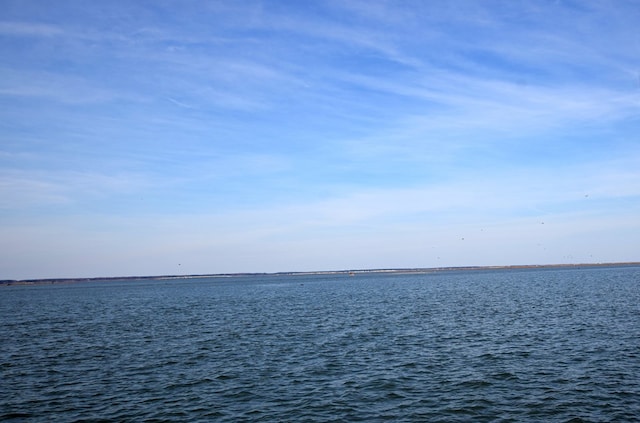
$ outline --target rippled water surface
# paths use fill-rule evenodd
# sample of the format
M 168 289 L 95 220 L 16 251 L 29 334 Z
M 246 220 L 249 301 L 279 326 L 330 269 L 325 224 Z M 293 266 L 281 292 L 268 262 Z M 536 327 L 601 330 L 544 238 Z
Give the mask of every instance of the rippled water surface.
M 413 275 L 264 276 L 163 281 L 116 281 L 0 288 L 0 418 L 15 421 L 308 421 L 312 422 L 395 421 L 640 421 L 640 267 L 577 269 L 476 271 Z

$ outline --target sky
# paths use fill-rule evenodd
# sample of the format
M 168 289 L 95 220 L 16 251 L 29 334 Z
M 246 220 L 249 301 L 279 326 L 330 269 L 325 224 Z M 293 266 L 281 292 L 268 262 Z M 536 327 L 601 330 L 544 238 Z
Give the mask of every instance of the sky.
M 461 1 L 382 0 L 104 1 L 0 0 L 0 279 L 199 274 L 494 265 L 640 261 L 640 6 L 636 0 L 505 0 Z

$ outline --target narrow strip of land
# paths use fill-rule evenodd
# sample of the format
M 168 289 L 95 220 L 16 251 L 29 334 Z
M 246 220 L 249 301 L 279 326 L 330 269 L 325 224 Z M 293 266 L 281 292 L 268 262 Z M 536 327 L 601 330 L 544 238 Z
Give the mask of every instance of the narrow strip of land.
M 0 280 L 0 286 L 19 285 L 25 285 L 103 281 L 126 280 L 159 280 L 182 279 L 211 278 L 224 278 L 248 276 L 292 276 L 315 275 L 343 275 L 354 276 L 360 274 L 373 274 L 377 273 L 398 274 L 413 274 L 460 271 L 506 270 L 521 269 L 544 269 L 609 267 L 640 266 L 640 262 L 614 262 L 611 263 L 552 264 L 514 265 L 490 266 L 464 266 L 421 268 L 358 269 L 317 271 L 307 271 L 264 273 L 257 272 L 253 273 L 227 273 L 205 274 L 175 275 L 134 276 L 101 277 L 79 278 L 58 278 L 14 280 Z

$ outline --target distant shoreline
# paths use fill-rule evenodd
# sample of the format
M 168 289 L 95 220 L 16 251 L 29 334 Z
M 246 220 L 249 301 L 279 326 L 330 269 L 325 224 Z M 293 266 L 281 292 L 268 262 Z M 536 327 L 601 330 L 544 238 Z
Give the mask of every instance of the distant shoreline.
M 550 269 L 573 268 L 612 267 L 640 266 L 640 262 L 615 262 L 613 263 L 597 263 L 518 265 L 486 266 L 459 266 L 424 268 L 400 268 L 378 269 L 365 269 L 314 271 L 274 272 L 232 273 L 179 275 L 135 276 L 101 277 L 77 278 L 59 278 L 12 280 L 0 280 L 0 286 L 53 284 L 62 283 L 93 282 L 121 280 L 161 280 L 184 279 L 213 278 L 227 278 L 249 276 L 294 276 L 317 275 L 343 275 L 354 276 L 360 274 L 382 273 L 387 274 L 420 274 L 457 271 L 507 270 L 522 269 Z

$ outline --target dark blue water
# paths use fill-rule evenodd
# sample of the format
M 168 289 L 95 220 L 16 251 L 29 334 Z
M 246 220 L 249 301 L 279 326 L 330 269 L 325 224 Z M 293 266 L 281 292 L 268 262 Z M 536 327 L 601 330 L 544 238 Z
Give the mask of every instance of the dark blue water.
M 169 281 L 118 281 L 36 286 L 0 287 L 0 419 L 15 421 L 308 421 L 312 422 L 391 421 L 640 421 L 640 267 L 613 268 L 459 272 L 417 275 L 277 276 Z

